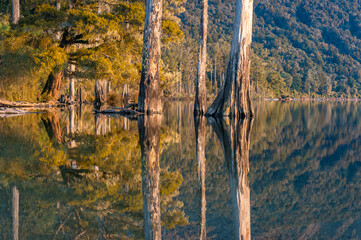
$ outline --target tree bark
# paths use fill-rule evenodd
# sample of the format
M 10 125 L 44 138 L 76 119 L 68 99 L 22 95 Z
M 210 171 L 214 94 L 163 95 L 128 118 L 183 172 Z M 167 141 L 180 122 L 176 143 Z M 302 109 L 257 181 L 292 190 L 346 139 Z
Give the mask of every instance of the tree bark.
M 44 100 L 47 101 L 58 100 L 59 96 L 60 89 L 63 81 L 63 71 L 57 71 L 56 73 L 52 72 L 50 74 L 48 77 L 47 81 L 41 94 Z
M 95 86 L 95 99 L 94 103 L 95 107 L 99 109 L 100 107 L 106 103 L 107 99 L 107 81 L 105 80 L 101 80 L 103 81 L 96 81 Z
M 252 117 L 253 113 L 250 95 L 250 53 L 252 38 L 253 0 L 237 0 L 235 22 L 233 28 L 233 34 L 230 54 L 224 83 L 216 98 L 208 110 L 206 115 L 219 117 L 225 115 L 236 118 L 243 117 Z
M 17 240 L 19 239 L 18 235 L 19 229 L 19 193 L 15 185 L 12 189 L 12 226 L 13 240 Z
M 60 11 L 61 9 L 61 2 L 59 1 L 56 2 L 56 7 L 57 11 Z
M 249 151 L 250 135 L 252 127 L 253 119 L 246 119 L 238 120 L 234 118 L 231 121 L 230 129 L 224 120 L 209 118 L 209 120 L 222 146 L 223 151 L 228 171 L 231 196 L 232 202 L 235 233 L 235 239 L 250 240 L 251 236 L 250 209 L 250 191 L 248 178 L 249 166 Z
M 138 111 L 143 112 L 147 114 L 158 113 L 162 112 L 160 84 L 160 69 L 161 47 L 161 29 L 162 7 L 162 0 L 146 0 L 146 11 L 143 44 L 142 69 L 138 102 Z
M 73 73 L 74 75 L 75 70 L 75 66 L 74 64 L 70 64 L 70 71 L 69 88 L 69 100 L 71 104 L 74 101 L 75 97 L 75 79 Z
M 198 167 L 198 184 L 200 195 L 200 238 L 201 240 L 206 239 L 206 200 L 205 179 L 205 173 L 206 169 L 205 165 L 206 161 L 205 154 L 205 144 L 206 140 L 205 133 L 205 129 L 206 119 L 202 116 L 195 116 L 194 120 L 195 122 L 196 145 L 196 156 Z
M 205 114 L 206 110 L 206 99 L 207 101 L 206 92 L 206 67 L 207 51 L 206 53 L 207 45 L 207 38 L 208 16 L 208 0 L 201 0 L 202 2 L 201 26 L 200 31 L 199 54 L 198 70 L 197 75 L 196 88 L 196 92 L 194 108 L 194 115 L 201 115 Z
M 17 24 L 19 20 L 20 16 L 20 1 L 18 0 L 12 0 L 12 24 Z
M 144 220 L 145 238 L 146 240 L 161 239 L 161 223 L 160 200 L 160 178 L 159 155 L 160 132 L 161 120 L 161 115 L 156 115 L 147 116 L 143 115 L 138 117 L 139 143 L 141 147 L 142 181 L 143 200 Z

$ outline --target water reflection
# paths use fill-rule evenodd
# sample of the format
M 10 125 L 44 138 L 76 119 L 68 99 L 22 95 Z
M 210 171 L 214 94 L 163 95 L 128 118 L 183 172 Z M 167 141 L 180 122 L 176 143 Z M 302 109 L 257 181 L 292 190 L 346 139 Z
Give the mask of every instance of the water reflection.
M 198 184 L 200 199 L 200 214 L 199 212 L 200 220 L 200 230 L 199 239 L 206 239 L 207 234 L 206 233 L 206 192 L 205 183 L 206 173 L 205 175 L 206 169 L 206 160 L 205 156 L 206 134 L 205 130 L 206 126 L 206 118 L 202 116 L 195 116 L 194 119 L 195 125 L 196 147 L 196 157 L 198 168 Z
M 139 144 L 141 147 L 142 179 L 143 203 L 144 217 L 145 239 L 149 240 L 152 239 L 161 239 L 161 223 L 160 200 L 160 178 L 159 155 L 160 134 L 161 122 L 161 115 L 155 114 L 157 115 L 143 116 L 138 116 Z
M 250 191 L 248 178 L 249 166 L 249 154 L 250 134 L 251 132 L 253 119 L 245 119 L 238 121 L 234 119 L 226 119 L 231 122 L 229 124 L 223 119 L 208 118 L 221 144 L 228 171 L 230 191 L 231 195 L 233 214 L 233 220 L 235 236 L 234 239 L 251 240 L 250 203 Z
M 161 120 L 144 119 L 135 122 L 130 119 L 95 115 L 86 105 L 79 109 L 66 108 L 58 111 L 0 119 L 0 239 L 13 239 L 16 231 L 19 239 L 73 239 L 77 237 L 93 239 L 144 239 L 147 225 L 147 236 L 168 239 L 231 239 L 235 238 L 272 239 L 324 238 L 329 239 L 361 239 L 361 205 L 359 199 L 361 192 L 361 103 L 303 103 L 299 102 L 285 103 L 268 102 L 255 104 L 255 122 L 211 122 L 207 124 L 205 118 L 193 119 L 192 103 L 166 102 Z M 14 185 L 19 193 L 18 214 L 16 210 Z M 152 218 L 152 211 L 158 213 L 159 218 Z M 15 220 L 18 215 L 18 228 Z M 145 150 L 142 157 L 142 145 Z

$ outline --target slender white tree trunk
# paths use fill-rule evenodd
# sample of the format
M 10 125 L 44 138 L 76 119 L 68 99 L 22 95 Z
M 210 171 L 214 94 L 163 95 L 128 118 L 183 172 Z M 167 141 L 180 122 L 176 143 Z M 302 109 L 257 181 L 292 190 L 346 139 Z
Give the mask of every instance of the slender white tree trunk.
M 12 24 L 17 24 L 19 20 L 20 16 L 20 4 L 19 0 L 12 0 Z
M 148 114 L 155 113 L 160 113 L 162 110 L 160 84 L 160 69 L 161 47 L 161 30 L 162 8 L 162 0 L 147 0 L 146 4 L 145 25 L 144 29 L 143 46 L 142 69 L 138 102 L 138 111 L 144 112 Z
M 200 31 L 199 54 L 198 70 L 197 75 L 196 88 L 196 92 L 194 110 L 194 115 L 203 115 L 206 111 L 206 99 L 207 101 L 206 92 L 206 63 L 207 55 L 206 51 L 207 45 L 207 38 L 208 16 L 208 0 L 201 0 L 202 2 L 201 27 Z

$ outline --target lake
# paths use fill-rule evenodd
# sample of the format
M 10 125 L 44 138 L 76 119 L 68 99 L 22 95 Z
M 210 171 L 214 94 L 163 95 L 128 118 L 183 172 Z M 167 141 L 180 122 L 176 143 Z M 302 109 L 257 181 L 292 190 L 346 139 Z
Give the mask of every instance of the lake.
M 247 120 L 236 122 L 229 119 L 193 118 L 193 102 L 164 102 L 163 115 L 145 116 L 134 119 L 93 114 L 90 106 L 74 107 L 37 114 L 0 118 L 0 239 L 137 239 L 161 237 L 167 239 L 361 239 L 361 103 L 349 102 L 272 102 L 254 102 L 255 118 L 251 121 Z

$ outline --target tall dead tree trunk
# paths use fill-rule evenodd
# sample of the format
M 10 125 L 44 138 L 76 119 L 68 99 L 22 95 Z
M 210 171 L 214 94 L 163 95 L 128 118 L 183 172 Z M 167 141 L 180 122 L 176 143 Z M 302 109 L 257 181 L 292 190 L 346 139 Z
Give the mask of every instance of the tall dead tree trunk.
M 148 240 L 161 239 L 161 223 L 160 200 L 160 177 L 159 154 L 160 133 L 161 121 L 161 115 L 155 115 L 147 116 L 147 115 L 138 117 L 139 143 L 141 147 L 142 181 L 143 201 L 144 219 L 145 239 Z
M 95 86 L 95 99 L 94 104 L 96 108 L 99 108 L 106 103 L 107 99 L 107 89 L 108 91 L 107 85 L 107 81 L 105 80 L 101 80 L 103 81 L 96 81 Z
M 237 0 L 236 7 L 235 22 L 233 28 L 233 34 L 230 54 L 224 83 L 216 98 L 208 110 L 206 116 L 215 116 L 219 117 L 225 115 L 236 118 L 243 117 L 252 117 L 253 113 L 250 95 L 250 53 L 252 38 L 253 0 Z
M 250 135 L 252 127 L 253 119 L 246 119 L 238 120 L 234 118 L 231 121 L 230 129 L 224 120 L 209 118 L 212 126 L 222 146 L 229 176 L 229 181 L 233 210 L 233 214 L 235 233 L 235 239 L 241 240 L 251 240 L 250 205 L 250 191 L 248 178 L 249 166 L 249 151 Z
M 162 0 L 146 0 L 146 11 L 143 44 L 142 69 L 138 102 L 138 111 L 148 114 L 155 113 L 160 113 L 162 110 L 160 84 L 160 69 L 161 47 L 161 29 L 162 7 Z
M 11 14 L 12 20 L 12 24 L 17 24 L 19 20 L 20 16 L 20 1 L 18 0 L 12 0 L 12 16 Z
M 208 0 L 202 0 L 202 6 L 201 23 L 202 25 L 200 29 L 199 55 L 198 69 L 197 75 L 196 88 L 196 92 L 194 108 L 194 115 L 201 115 L 205 114 L 206 110 L 206 99 L 207 101 L 206 92 L 206 63 L 207 55 L 206 51 L 207 47 L 207 38 L 208 16 Z
M 64 76 L 63 71 L 57 71 L 55 72 L 51 72 L 49 76 L 48 77 L 47 81 L 41 94 L 44 100 L 47 101 L 56 100 L 59 98 L 59 94 L 60 90 L 63 80 Z
M 70 64 L 69 67 L 70 76 L 69 81 L 69 100 L 71 104 L 75 99 L 75 77 L 74 79 L 75 66 L 74 64 Z
M 205 179 L 205 173 L 206 169 L 205 165 L 206 161 L 205 154 L 205 141 L 206 143 L 205 131 L 206 119 L 202 116 L 195 116 L 194 120 L 195 122 L 196 145 L 196 156 L 198 167 L 198 184 L 200 195 L 200 232 L 200 240 L 206 239 L 206 200 Z

